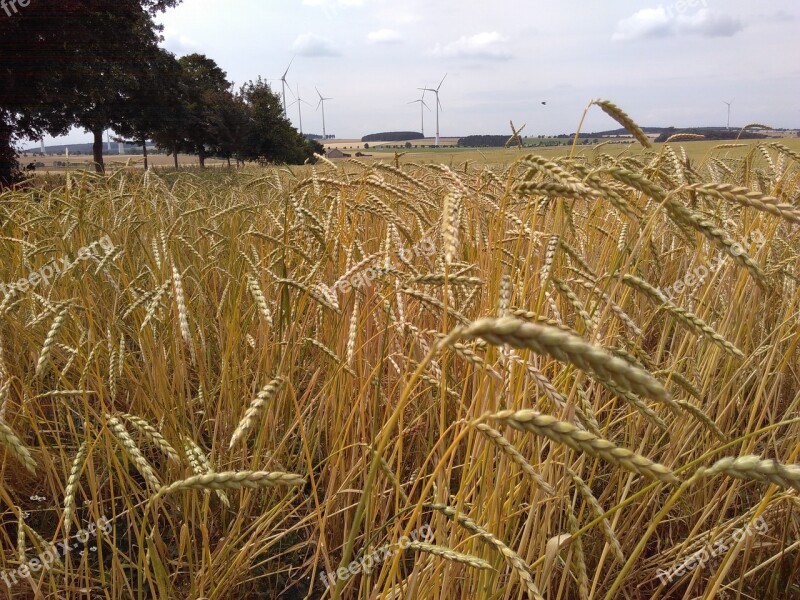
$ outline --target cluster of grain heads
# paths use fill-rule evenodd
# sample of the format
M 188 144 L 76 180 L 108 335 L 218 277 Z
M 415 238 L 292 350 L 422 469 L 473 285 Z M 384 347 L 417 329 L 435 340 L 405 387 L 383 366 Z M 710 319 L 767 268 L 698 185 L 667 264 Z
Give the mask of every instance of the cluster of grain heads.
M 127 452 L 139 472 L 150 487 L 156 491 L 162 486 L 154 470 L 132 438 L 118 417 L 107 414 L 105 416 L 107 426 L 121 445 Z
M 32 289 L 0 297 L 0 466 L 5 485 L 0 515 L 8 525 L 0 570 L 14 569 L 40 550 L 37 536 L 57 540 L 104 514 L 115 521 L 114 532 L 71 564 L 30 578 L 44 590 L 104 589 L 114 600 L 130 591 L 154 597 L 259 597 L 404 598 L 545 597 L 555 599 L 649 596 L 654 560 L 673 560 L 730 521 L 729 508 L 784 510 L 798 483 L 794 441 L 800 433 L 797 364 L 800 164 L 794 143 L 721 144 L 698 158 L 698 145 L 685 135 L 659 150 L 621 145 L 526 156 L 507 165 L 354 162 L 226 172 L 136 175 L 120 171 L 107 179 L 75 172 L 66 191 L 63 178 L 0 197 L 0 282 L 15 281 L 109 230 L 121 248 L 85 270 L 75 267 Z M 784 560 L 773 579 L 760 565 L 789 552 L 793 531 L 788 527 L 720 568 L 699 570 L 680 581 L 682 595 L 711 598 L 719 587 L 740 585 L 766 600 L 778 579 L 796 579 L 797 569 Z M 434 534 L 325 592 L 311 576 L 378 548 L 396 550 L 398 533 L 429 522 Z M 746 440 L 744 451 L 774 456 L 727 458 L 689 475 L 737 440 Z M 615 104 L 598 100 L 597 105 L 645 142 L 640 128 Z M 712 260 L 716 269 L 677 290 L 673 285 Z M 148 511 L 142 500 L 156 499 L 158 510 Z M 789 491 L 772 495 L 771 483 Z

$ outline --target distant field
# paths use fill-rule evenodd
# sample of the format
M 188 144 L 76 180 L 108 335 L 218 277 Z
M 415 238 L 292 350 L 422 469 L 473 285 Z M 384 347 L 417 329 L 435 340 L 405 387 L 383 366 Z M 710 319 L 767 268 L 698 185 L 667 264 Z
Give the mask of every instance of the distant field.
M 571 146 L 559 146 L 561 147 L 512 149 L 494 148 L 467 148 L 392 150 L 370 149 L 369 153 L 376 158 L 393 157 L 395 152 L 405 152 L 400 162 L 441 163 L 458 163 L 469 161 L 482 165 L 506 164 L 525 154 L 536 154 L 551 158 L 565 156 L 571 151 Z M 714 141 L 680 142 L 669 144 L 678 150 L 683 147 L 688 158 L 694 163 L 703 162 L 712 156 L 723 158 L 727 157 L 734 158 L 743 156 L 762 140 L 741 141 L 742 147 L 736 148 L 718 148 L 722 142 Z M 638 153 L 640 149 L 639 145 L 617 144 L 607 144 L 600 147 L 579 145 L 575 152 L 576 156 L 589 156 L 597 152 L 618 156 L 624 153 Z M 800 153 L 800 138 L 785 138 L 777 141 Z M 654 150 L 659 151 L 664 144 L 654 144 Z
M 355 151 L 361 151 L 371 156 L 363 157 L 364 161 L 393 159 L 396 152 L 401 154 L 400 163 L 461 163 L 468 161 L 481 165 L 494 165 L 507 164 L 525 154 L 536 154 L 551 158 L 566 156 L 571 152 L 571 145 L 553 147 L 497 148 L 455 148 L 458 138 L 441 138 L 441 145 L 450 146 L 446 148 L 381 148 L 382 142 L 370 143 L 370 149 L 365 149 L 359 140 L 332 140 L 325 143 L 326 149 L 338 148 L 355 157 Z M 671 144 L 676 150 L 684 149 L 688 158 L 695 163 L 703 162 L 712 156 L 720 158 L 734 158 L 743 156 L 762 140 L 741 141 L 741 148 L 719 148 L 722 142 L 710 141 L 678 142 Z M 21 164 L 42 161 L 48 166 L 36 170 L 39 172 L 63 172 L 91 167 L 91 156 L 82 155 L 66 158 L 62 156 L 20 157 Z M 636 153 L 641 149 L 636 145 L 615 143 L 599 145 L 577 145 L 575 152 L 576 156 L 590 156 L 598 152 L 617 157 L 625 153 Z M 110 155 L 105 157 L 105 165 L 110 168 L 125 166 L 142 168 L 144 158 L 140 155 Z M 173 157 L 161 154 L 148 155 L 149 165 L 169 168 L 173 166 Z M 179 155 L 179 164 L 183 167 L 199 166 L 198 157 L 191 155 Z M 800 138 L 783 138 L 777 141 L 800 153 Z M 206 166 L 211 167 L 227 166 L 226 160 L 206 159 Z M 432 146 L 432 139 L 411 141 L 413 145 Z M 54 166 L 58 161 L 69 163 L 70 167 Z M 654 144 L 655 151 L 659 151 L 664 144 Z
M 23 167 L 31 162 L 42 162 L 46 165 L 43 169 L 38 167 L 36 171 L 53 172 L 64 172 L 70 170 L 92 168 L 92 157 L 88 155 L 71 155 L 67 157 L 60 155 L 51 155 L 43 157 L 36 155 L 29 155 L 19 157 L 20 162 Z M 104 162 L 107 167 L 129 166 L 143 168 L 143 155 L 104 155 Z M 154 154 L 148 154 L 148 163 L 156 167 L 172 167 L 174 163 L 172 155 Z M 199 166 L 199 160 L 197 156 L 191 155 L 179 155 L 179 166 Z M 211 159 L 206 159 L 206 166 L 227 165 L 226 161 Z M 55 166 L 55 163 L 66 163 L 70 166 Z

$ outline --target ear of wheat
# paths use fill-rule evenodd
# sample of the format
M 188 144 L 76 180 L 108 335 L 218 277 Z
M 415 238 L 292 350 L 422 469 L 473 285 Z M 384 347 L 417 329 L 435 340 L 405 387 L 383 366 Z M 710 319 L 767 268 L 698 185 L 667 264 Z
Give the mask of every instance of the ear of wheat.
M 281 472 L 247 471 L 237 472 L 217 472 L 194 476 L 174 482 L 159 489 L 152 499 L 158 498 L 177 491 L 193 489 L 208 490 L 221 490 L 246 488 L 253 489 L 280 486 L 301 486 L 305 484 L 305 479 L 301 476 L 296 474 Z
M 241 439 L 242 439 L 260 413 L 264 405 L 272 398 L 276 395 L 285 381 L 282 377 L 276 377 L 267 384 L 262 389 L 251 402 L 244 416 L 238 425 L 229 443 L 229 448 L 232 448 Z
M 569 447 L 576 451 L 599 457 L 624 469 L 640 474 L 649 478 L 673 484 L 679 481 L 669 468 L 624 448 L 618 447 L 608 440 L 602 439 L 589 432 L 580 430 L 573 425 L 533 410 L 523 410 L 519 411 L 507 410 L 489 416 L 488 418 L 505 424 L 521 431 L 526 431 L 542 436 Z
M 443 343 L 449 343 L 460 337 L 469 339 L 481 338 L 495 345 L 507 344 L 516 348 L 527 348 L 541 354 L 547 354 L 565 363 L 570 363 L 589 373 L 595 373 L 617 385 L 620 389 L 663 401 L 668 401 L 670 397 L 664 386 L 648 373 L 619 358 L 609 355 L 604 349 L 591 345 L 568 331 L 555 327 L 526 322 L 512 317 L 498 319 L 486 318 L 476 321 L 465 327 L 454 330 Z
M 25 468 L 33 474 L 36 472 L 36 463 L 32 456 L 30 451 L 21 441 L 10 427 L 10 426 L 0 419 L 0 445 L 6 447 L 10 454 L 25 466 Z

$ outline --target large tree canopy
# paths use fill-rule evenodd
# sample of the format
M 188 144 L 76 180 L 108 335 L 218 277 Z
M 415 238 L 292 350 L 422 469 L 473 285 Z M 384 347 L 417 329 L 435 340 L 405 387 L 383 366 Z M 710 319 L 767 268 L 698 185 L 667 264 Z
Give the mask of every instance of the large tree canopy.
M 149 138 L 175 155 L 185 151 L 199 156 L 201 167 L 208 156 L 265 162 L 304 162 L 323 150 L 319 144 L 304 139 L 283 116 L 279 98 L 261 78 L 244 86 L 239 93 L 234 93 L 225 73 L 210 57 L 195 53 L 178 59 L 159 47 L 161 29 L 153 21 L 154 14 L 176 4 L 181 0 L 36 0 L 23 7 L 15 0 L 15 12 L 0 10 L 0 186 L 14 181 L 18 162 L 13 146 L 18 139 L 63 134 L 74 124 L 94 134 L 93 152 L 96 171 L 103 172 L 102 135 L 108 128 L 142 145 L 146 160 L 146 143 Z
M 18 3 L 6 4 L 14 10 L 0 10 L 0 183 L 9 181 L 16 163 L 13 142 L 20 137 L 34 138 L 44 133 L 62 134 L 74 123 L 92 131 L 101 131 L 115 121 L 130 85 L 148 68 L 141 58 L 151 56 L 158 51 L 158 29 L 151 16 L 181 0 L 37 0 L 24 7 Z M 94 158 L 102 170 L 102 155 Z

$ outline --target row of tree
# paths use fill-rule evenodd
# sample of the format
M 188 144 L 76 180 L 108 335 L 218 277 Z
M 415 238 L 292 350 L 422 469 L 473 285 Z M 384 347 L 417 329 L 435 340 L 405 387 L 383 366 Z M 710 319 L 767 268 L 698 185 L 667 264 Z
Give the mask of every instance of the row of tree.
M 9 14 L 0 10 L 0 186 L 14 182 L 20 173 L 15 148 L 17 141 L 64 134 L 74 125 L 94 134 L 93 155 L 96 171 L 104 171 L 102 135 L 107 128 L 142 146 L 146 157 L 146 139 L 174 154 L 177 168 L 177 153 L 195 153 L 203 166 L 208 156 L 246 161 L 302 163 L 323 147 L 299 134 L 284 116 L 280 100 L 265 81 L 259 78 L 234 91 L 224 71 L 210 58 L 196 53 L 179 59 L 159 46 L 161 29 L 152 19 L 157 13 L 175 5 L 181 0 L 38 0 Z

